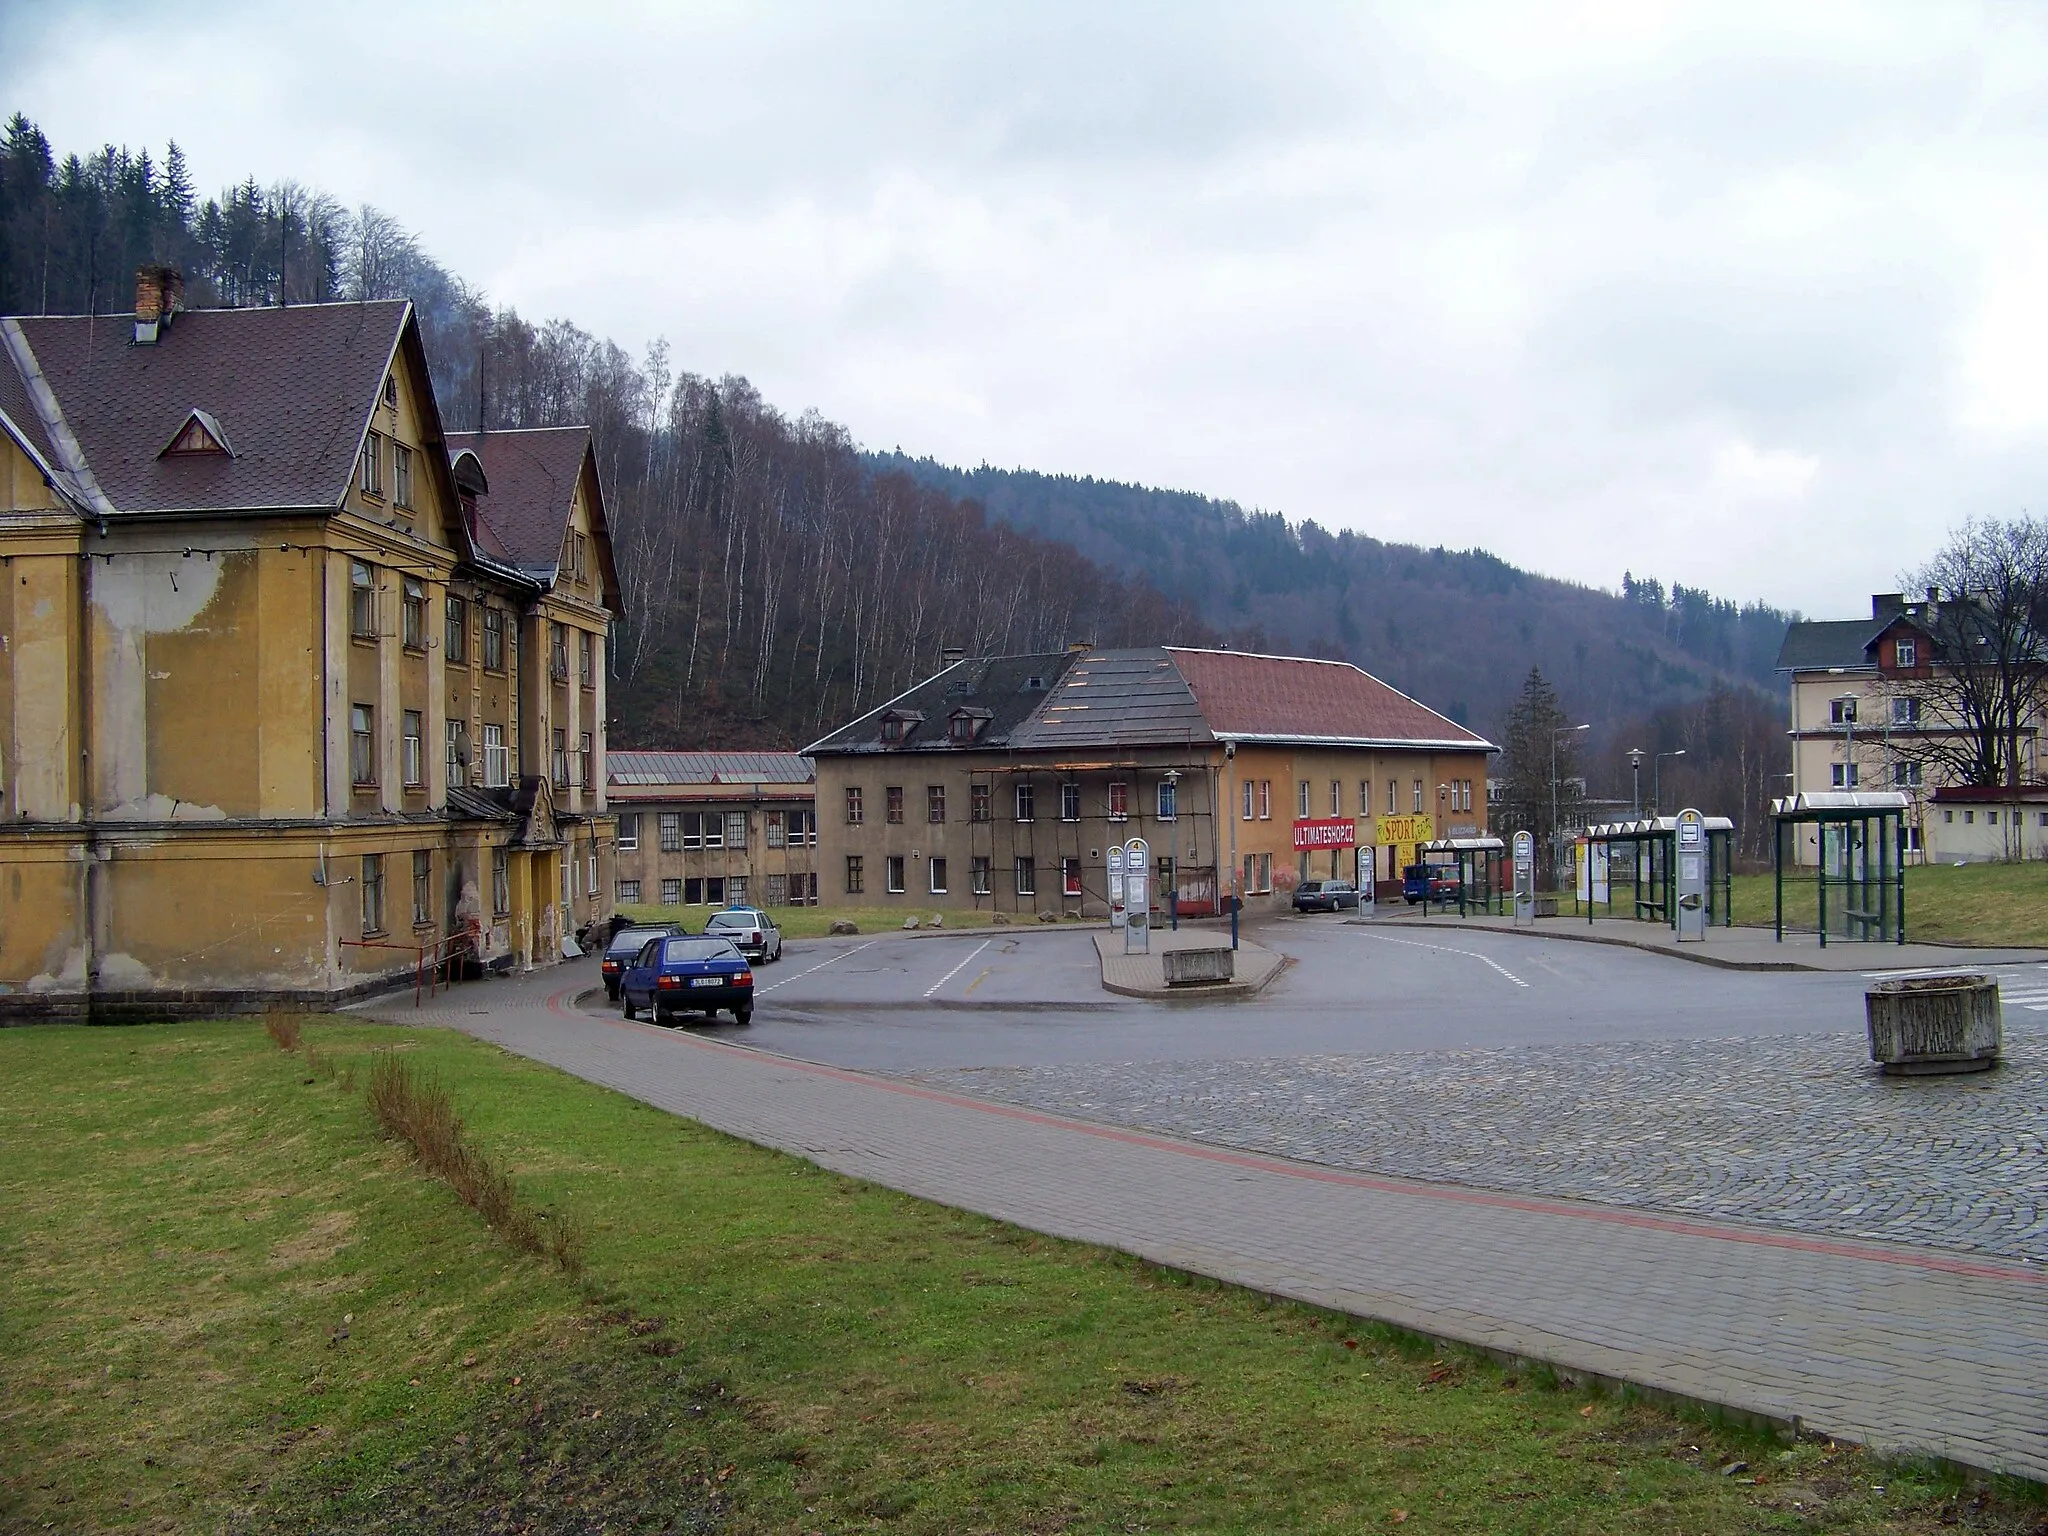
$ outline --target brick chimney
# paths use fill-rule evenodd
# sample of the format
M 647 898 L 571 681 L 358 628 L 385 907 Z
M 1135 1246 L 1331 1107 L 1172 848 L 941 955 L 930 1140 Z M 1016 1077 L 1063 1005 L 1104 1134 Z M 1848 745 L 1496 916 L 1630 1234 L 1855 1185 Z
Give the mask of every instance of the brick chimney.
M 146 265 L 137 270 L 134 324 L 134 339 L 137 345 L 155 345 L 161 328 L 166 326 L 182 304 L 183 284 L 181 271 L 171 266 Z

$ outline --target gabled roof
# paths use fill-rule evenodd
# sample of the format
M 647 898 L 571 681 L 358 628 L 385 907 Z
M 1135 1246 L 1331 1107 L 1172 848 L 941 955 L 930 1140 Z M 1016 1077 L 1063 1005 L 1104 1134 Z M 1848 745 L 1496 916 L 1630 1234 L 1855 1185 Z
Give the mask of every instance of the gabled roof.
M 87 493 L 103 493 L 102 514 L 260 511 L 336 507 L 344 498 L 379 387 L 409 325 L 410 304 L 397 300 L 263 309 L 183 311 L 162 328 L 154 345 L 137 345 L 129 316 L 19 317 L 0 322 L 0 408 L 19 423 L 16 407 L 30 410 L 49 459 Z M 233 444 L 234 454 L 162 455 L 163 448 L 198 408 L 208 413 Z
M 474 453 L 488 483 L 488 490 L 477 498 L 479 547 L 497 546 L 523 572 L 550 584 L 558 580 L 561 555 L 578 481 L 587 471 L 592 494 L 585 500 L 591 520 L 593 552 L 607 607 L 615 613 L 624 611 L 612 553 L 606 511 L 587 425 L 448 434 L 449 458 Z
M 1220 739 L 1300 743 L 1489 750 L 1493 744 L 1350 663 L 1229 651 L 1169 648 L 1166 652 L 1184 678 L 1211 731 Z
M 676 785 L 807 785 L 815 779 L 814 767 L 807 757 L 790 753 L 719 751 L 611 750 L 606 753 L 607 783 L 614 789 L 645 789 Z
M 1012 744 L 1021 747 L 1164 745 L 1213 741 L 1213 734 L 1193 694 L 1169 652 L 1157 647 L 1126 650 L 1091 651 L 1076 658 L 1034 716 L 1013 735 Z

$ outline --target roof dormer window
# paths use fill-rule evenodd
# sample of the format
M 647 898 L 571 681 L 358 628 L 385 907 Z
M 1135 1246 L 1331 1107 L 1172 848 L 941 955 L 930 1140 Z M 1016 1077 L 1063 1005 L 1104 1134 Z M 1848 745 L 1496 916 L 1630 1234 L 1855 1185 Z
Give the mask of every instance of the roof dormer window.
M 971 745 L 992 717 L 988 710 L 962 708 L 954 711 L 949 718 L 949 739 L 953 745 Z
M 160 457 L 211 455 L 233 458 L 233 451 L 219 422 L 211 413 L 194 407 L 171 440 L 161 452 Z
M 882 743 L 887 746 L 900 746 L 906 742 L 924 718 L 922 712 L 891 710 L 883 715 L 880 737 Z

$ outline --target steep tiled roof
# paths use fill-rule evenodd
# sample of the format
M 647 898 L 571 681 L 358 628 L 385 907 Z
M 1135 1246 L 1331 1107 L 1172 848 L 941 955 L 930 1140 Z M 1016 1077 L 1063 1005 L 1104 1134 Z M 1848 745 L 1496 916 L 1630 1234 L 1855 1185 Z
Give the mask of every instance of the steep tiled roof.
M 346 493 L 363 433 L 410 311 L 403 300 L 272 309 L 185 311 L 163 328 L 155 345 L 135 345 L 131 317 L 22 317 L 5 322 L 19 343 L 0 348 L 0 373 L 14 373 L 7 400 L 34 394 L 23 370 L 32 368 L 48 385 L 48 398 L 33 410 L 61 468 L 73 472 L 58 424 L 46 419 L 51 398 L 91 477 L 117 512 L 213 512 L 337 506 Z M 163 456 L 162 452 L 196 407 L 219 420 L 234 454 Z
M 479 499 L 479 512 L 520 568 L 552 579 L 557 571 L 572 500 L 591 436 L 586 426 L 449 434 L 448 445 L 450 456 L 466 451 L 475 452 L 489 481 L 489 494 Z
M 1167 652 L 1159 647 L 1128 650 L 1092 651 L 1076 659 L 1036 713 L 1010 735 L 1011 744 L 1021 748 L 1182 744 L 1214 740 L 1192 691 Z
M 636 788 L 674 785 L 747 784 L 808 784 L 815 778 L 813 766 L 806 757 L 791 753 L 702 751 L 613 750 L 606 753 L 607 781 L 614 788 Z
M 1834 668 L 1870 668 L 1875 666 L 1865 649 L 1884 625 L 1871 619 L 1841 621 L 1801 621 L 1789 625 L 1776 665 L 1778 671 L 1798 671 Z
M 978 747 L 1011 745 L 1013 736 L 1046 700 L 1080 653 L 1064 652 L 966 659 L 938 673 L 804 749 L 806 754 L 900 752 L 949 749 L 948 731 L 951 714 L 959 708 L 988 712 L 972 744 Z M 880 739 L 882 716 L 892 710 L 924 717 L 903 744 L 884 746 Z
M 1220 738 L 1406 746 L 1424 745 L 1482 749 L 1490 745 L 1481 737 L 1348 663 L 1225 651 L 1170 648 L 1166 651 L 1187 683 L 1210 729 Z

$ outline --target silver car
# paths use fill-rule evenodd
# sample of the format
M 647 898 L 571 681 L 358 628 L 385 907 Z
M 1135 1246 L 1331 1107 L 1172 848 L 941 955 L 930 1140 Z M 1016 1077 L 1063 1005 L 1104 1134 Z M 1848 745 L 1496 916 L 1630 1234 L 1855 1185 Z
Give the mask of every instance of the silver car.
M 762 964 L 779 960 L 782 948 L 782 937 L 779 929 L 766 911 L 748 907 L 733 907 L 715 913 L 706 925 L 705 934 L 725 939 L 749 959 Z

